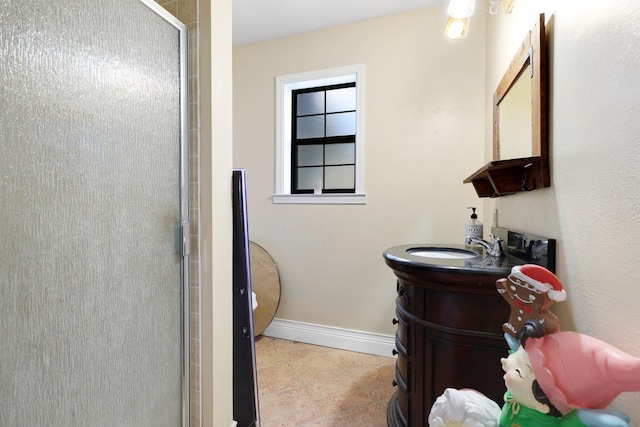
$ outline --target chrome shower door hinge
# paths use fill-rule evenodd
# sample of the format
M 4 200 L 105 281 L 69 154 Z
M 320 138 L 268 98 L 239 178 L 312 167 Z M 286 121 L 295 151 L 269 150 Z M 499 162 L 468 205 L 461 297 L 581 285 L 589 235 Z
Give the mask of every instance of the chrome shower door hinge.
M 190 226 L 189 222 L 184 221 L 186 222 L 182 222 L 182 257 L 186 257 L 190 255 Z
M 183 257 L 189 256 L 190 252 L 189 235 L 190 237 L 190 227 L 189 222 L 184 222 L 180 223 L 176 223 L 174 228 L 175 234 L 175 251 Z

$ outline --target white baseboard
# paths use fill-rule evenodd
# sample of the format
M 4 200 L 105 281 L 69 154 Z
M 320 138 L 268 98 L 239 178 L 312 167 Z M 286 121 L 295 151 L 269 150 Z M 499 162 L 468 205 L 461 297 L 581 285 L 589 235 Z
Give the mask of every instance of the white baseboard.
M 266 336 L 317 345 L 375 355 L 387 357 L 396 357 L 391 353 L 395 348 L 395 337 L 391 335 L 378 334 L 346 329 L 300 322 L 278 319 L 274 319 L 262 334 Z

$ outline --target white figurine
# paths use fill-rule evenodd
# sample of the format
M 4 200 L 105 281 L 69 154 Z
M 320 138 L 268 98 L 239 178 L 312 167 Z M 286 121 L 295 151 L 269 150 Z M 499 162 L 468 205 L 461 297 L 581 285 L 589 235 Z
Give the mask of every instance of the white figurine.
M 459 389 L 447 388 L 443 395 L 439 396 L 432 408 L 428 419 L 430 427 L 498 427 L 498 422 L 501 410 L 497 404 L 479 392 L 471 389 Z

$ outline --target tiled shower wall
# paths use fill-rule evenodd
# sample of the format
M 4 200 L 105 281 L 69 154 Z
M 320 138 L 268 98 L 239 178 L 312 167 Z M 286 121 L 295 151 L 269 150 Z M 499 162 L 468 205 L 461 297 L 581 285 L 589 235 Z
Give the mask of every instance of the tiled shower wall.
M 190 427 L 197 427 L 201 426 L 200 347 L 200 278 L 199 270 L 200 256 L 199 249 L 200 245 L 199 214 L 199 155 L 200 149 L 198 57 L 199 53 L 199 23 L 198 18 L 199 0 L 155 0 L 163 7 L 187 26 L 188 30 L 188 82 L 189 114 L 190 174 L 189 178 L 190 192 L 190 216 L 191 246 L 189 270 L 191 299 L 190 304 L 190 399 Z

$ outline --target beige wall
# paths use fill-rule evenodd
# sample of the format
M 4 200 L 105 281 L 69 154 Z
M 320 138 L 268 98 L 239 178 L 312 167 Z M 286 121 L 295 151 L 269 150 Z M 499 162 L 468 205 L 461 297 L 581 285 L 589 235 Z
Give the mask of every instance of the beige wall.
M 382 253 L 387 247 L 412 242 L 462 243 L 465 222 L 471 212 L 465 208 L 480 203 L 471 186 L 461 182 L 482 164 L 484 127 L 484 17 L 473 21 L 471 36 L 456 44 L 441 37 L 445 19 L 444 4 L 434 7 L 272 41 L 234 48 L 234 166 L 247 169 L 250 237 L 271 254 L 279 268 L 282 284 L 282 298 L 277 318 L 393 335 L 395 277 L 383 262 Z M 367 204 L 358 206 L 318 205 L 273 205 L 271 198 L 275 187 L 274 166 L 275 76 L 355 64 L 365 64 L 365 180 Z
M 491 16 L 487 18 L 487 89 L 487 109 L 491 102 L 489 98 L 510 56 L 537 14 L 544 11 L 547 15 L 551 48 L 550 75 L 551 88 L 550 129 L 552 187 L 548 189 L 498 199 L 485 204 L 485 218 L 492 214 L 494 205 L 499 211 L 500 225 L 558 238 L 558 274 L 568 293 L 567 301 L 556 306 L 564 327 L 602 339 L 632 354 L 640 356 L 640 287 L 634 270 L 640 250 L 640 92 L 639 78 L 640 50 L 637 28 L 640 17 L 640 6 L 636 0 L 609 2 L 590 0 L 518 1 L 513 16 Z M 637 424 L 640 420 L 640 393 L 630 393 L 620 397 L 612 407 L 628 413 Z M 486 134 L 486 153 L 490 153 L 490 134 Z
M 232 425 L 232 221 L 231 213 L 232 129 L 231 107 L 232 103 L 231 42 L 231 0 L 200 0 L 200 55 L 199 68 L 201 80 L 200 92 L 201 148 L 200 154 L 201 216 L 201 341 L 202 363 L 201 367 L 202 425 L 206 427 L 226 427 Z

